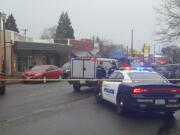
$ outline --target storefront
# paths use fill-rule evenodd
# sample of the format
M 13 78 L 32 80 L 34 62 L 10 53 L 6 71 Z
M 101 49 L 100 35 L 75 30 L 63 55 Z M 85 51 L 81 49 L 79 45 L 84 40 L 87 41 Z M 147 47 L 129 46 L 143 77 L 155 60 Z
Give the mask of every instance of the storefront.
M 16 72 L 22 72 L 29 69 L 30 68 L 35 65 L 50 64 L 60 67 L 66 62 L 67 62 L 71 54 L 71 46 L 58 44 L 37 43 L 31 42 L 21 42 L 17 41 L 19 42 L 15 42 L 14 47 L 14 54 L 16 61 Z

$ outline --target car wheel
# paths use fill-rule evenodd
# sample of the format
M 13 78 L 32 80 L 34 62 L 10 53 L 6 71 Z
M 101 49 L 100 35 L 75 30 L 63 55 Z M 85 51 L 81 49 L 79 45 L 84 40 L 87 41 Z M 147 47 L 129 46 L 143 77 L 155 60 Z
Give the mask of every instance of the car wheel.
M 82 86 L 79 85 L 73 85 L 74 92 L 79 92 L 80 91 L 80 87 Z
M 117 113 L 121 115 L 124 115 L 126 112 L 127 111 L 125 105 L 124 101 L 122 99 L 118 99 L 120 100 L 118 101 L 116 106 L 117 108 Z
M 47 76 L 43 76 L 43 83 L 47 83 Z
M 95 98 L 97 103 L 102 103 L 103 101 L 102 93 L 101 88 L 98 88 L 95 93 Z
M 6 90 L 5 86 L 1 88 L 0 91 L 0 95 L 4 95 Z

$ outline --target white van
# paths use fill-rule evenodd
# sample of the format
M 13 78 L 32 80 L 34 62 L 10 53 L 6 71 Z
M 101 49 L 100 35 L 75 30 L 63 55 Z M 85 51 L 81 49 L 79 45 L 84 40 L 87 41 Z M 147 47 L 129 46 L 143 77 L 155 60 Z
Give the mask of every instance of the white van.
M 119 62 L 115 59 L 103 58 L 72 58 L 71 63 L 71 79 L 96 79 L 96 67 L 97 67 L 99 62 L 103 62 L 103 66 L 107 72 L 110 67 L 111 67 L 112 62 L 118 63 L 116 62 Z M 69 81 L 69 83 L 73 85 L 74 91 L 79 91 L 82 86 L 95 87 L 96 87 L 98 83 L 97 81 L 93 81 L 89 80 L 90 81 L 79 80 L 75 80 L 77 81 Z

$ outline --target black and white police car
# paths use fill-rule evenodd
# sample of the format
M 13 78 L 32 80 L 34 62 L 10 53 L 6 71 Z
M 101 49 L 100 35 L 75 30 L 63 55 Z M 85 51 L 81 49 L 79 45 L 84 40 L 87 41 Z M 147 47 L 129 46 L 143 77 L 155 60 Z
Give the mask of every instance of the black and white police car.
M 118 70 L 114 72 L 110 75 L 109 79 L 113 79 L 111 80 L 106 80 L 102 82 L 102 84 L 96 92 L 95 96 L 97 103 L 100 103 L 105 100 L 110 102 L 116 105 L 117 109 L 117 112 L 122 115 L 129 111 L 146 111 L 159 112 L 163 112 L 168 115 L 171 115 L 176 111 L 180 109 L 180 86 L 179 86 L 172 84 L 162 76 L 156 72 L 152 71 L 148 69 L 140 68 L 134 68 L 136 69 Z

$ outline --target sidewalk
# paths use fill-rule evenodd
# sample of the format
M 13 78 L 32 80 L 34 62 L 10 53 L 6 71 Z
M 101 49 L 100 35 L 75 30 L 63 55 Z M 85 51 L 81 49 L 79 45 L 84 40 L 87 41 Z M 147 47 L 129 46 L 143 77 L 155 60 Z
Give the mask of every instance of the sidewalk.
M 6 79 L 12 79 L 14 80 L 7 80 L 6 83 L 7 84 L 12 84 L 21 83 L 23 81 L 17 80 L 15 79 L 21 79 L 21 75 L 15 75 L 13 76 L 7 76 Z

